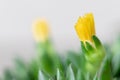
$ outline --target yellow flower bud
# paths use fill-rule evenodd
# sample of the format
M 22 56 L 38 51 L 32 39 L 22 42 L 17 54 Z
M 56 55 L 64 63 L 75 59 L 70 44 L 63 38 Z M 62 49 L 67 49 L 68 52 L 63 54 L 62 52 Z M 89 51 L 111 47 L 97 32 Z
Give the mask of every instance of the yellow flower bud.
M 84 42 L 86 41 L 91 42 L 92 42 L 92 36 L 95 35 L 95 31 L 94 22 L 94 18 L 92 13 L 88 13 L 88 14 L 83 15 L 85 16 L 79 17 L 79 18 L 75 26 L 76 31 L 80 40 Z
M 33 34 L 35 38 L 36 41 L 39 42 L 44 42 L 48 39 L 49 33 L 48 25 L 46 21 L 44 20 L 39 20 L 35 21 L 35 23 L 33 25 Z

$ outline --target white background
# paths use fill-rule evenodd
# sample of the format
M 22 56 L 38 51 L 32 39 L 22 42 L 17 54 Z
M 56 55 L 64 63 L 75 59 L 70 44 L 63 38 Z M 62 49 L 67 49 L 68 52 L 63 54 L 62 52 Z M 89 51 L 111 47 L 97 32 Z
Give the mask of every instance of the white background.
M 14 64 L 13 63 L 13 58 L 17 55 L 21 56 L 26 60 L 30 59 L 31 57 L 35 55 L 35 42 L 32 35 L 32 22 L 37 19 L 39 18 L 43 18 L 47 19 L 50 25 L 52 40 L 53 38 L 54 45 L 58 51 L 62 53 L 62 54 L 69 49 L 73 49 L 77 51 L 79 48 L 79 44 L 80 46 L 79 40 L 75 32 L 74 27 L 75 24 L 79 16 L 85 14 L 83 13 L 91 12 L 94 14 L 95 18 L 96 31 L 98 36 L 101 40 L 103 42 L 107 42 L 112 43 L 112 42 L 115 38 L 115 37 L 120 31 L 120 0 L 0 0 L 0 72 L 1 74 L 3 70 L 5 67 L 9 67 Z

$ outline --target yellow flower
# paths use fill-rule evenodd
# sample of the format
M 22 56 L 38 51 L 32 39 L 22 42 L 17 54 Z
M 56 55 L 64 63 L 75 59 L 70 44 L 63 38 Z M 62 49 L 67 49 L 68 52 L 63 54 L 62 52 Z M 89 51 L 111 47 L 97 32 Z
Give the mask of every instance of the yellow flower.
M 33 25 L 33 34 L 35 38 L 36 41 L 39 42 L 45 42 L 48 38 L 49 33 L 48 26 L 47 22 L 44 20 L 39 20 L 35 21 L 35 23 Z
M 92 13 L 88 13 L 88 14 L 83 15 L 85 16 L 79 17 L 79 18 L 75 26 L 75 28 L 80 40 L 84 42 L 86 41 L 91 42 L 92 42 L 92 36 L 95 35 L 95 31 L 94 22 L 94 18 Z

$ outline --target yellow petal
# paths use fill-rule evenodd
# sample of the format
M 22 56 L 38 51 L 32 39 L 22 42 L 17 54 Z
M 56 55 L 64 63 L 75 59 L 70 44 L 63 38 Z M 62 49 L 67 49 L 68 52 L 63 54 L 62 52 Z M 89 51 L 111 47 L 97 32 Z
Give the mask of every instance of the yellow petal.
M 93 42 L 92 41 L 92 36 L 95 35 L 95 30 L 94 21 L 93 14 L 91 13 L 87 13 L 89 14 L 85 14 L 83 17 L 79 17 L 79 18 L 75 26 L 75 29 L 77 33 L 80 40 L 84 42 L 85 41 Z
M 46 21 L 44 20 L 39 20 L 35 21 L 35 23 L 33 25 L 33 34 L 35 38 L 36 41 L 39 42 L 43 42 L 47 40 L 48 38 L 49 30 L 48 29 L 48 25 Z

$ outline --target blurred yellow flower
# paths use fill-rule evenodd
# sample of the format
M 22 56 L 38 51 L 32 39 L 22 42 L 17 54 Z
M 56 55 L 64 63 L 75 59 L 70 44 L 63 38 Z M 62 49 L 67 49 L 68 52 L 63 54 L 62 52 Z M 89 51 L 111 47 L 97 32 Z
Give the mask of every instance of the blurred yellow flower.
M 49 33 L 48 26 L 47 22 L 44 20 L 39 20 L 35 21 L 35 23 L 33 25 L 33 33 L 36 41 L 39 42 L 45 42 L 48 38 Z
M 80 40 L 84 42 L 86 41 L 91 42 L 92 42 L 92 36 L 95 35 L 95 31 L 94 22 L 94 18 L 92 13 L 88 13 L 88 14 L 83 15 L 85 16 L 79 17 L 79 18 L 75 26 L 75 29 L 78 35 Z

